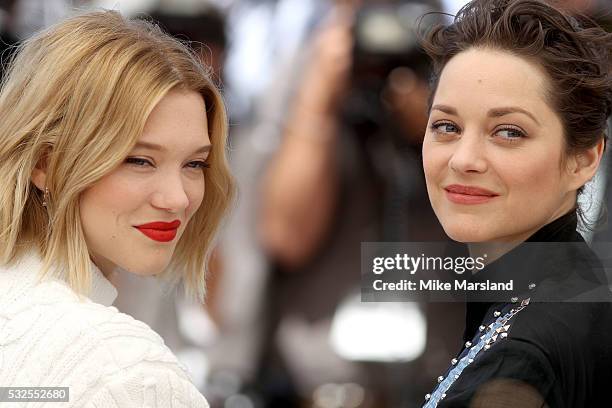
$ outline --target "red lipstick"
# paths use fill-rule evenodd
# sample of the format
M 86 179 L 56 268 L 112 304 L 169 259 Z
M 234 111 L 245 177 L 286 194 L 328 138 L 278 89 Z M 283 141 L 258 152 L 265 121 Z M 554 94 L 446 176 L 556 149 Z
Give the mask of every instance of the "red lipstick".
M 140 225 L 134 226 L 145 235 L 151 239 L 161 242 L 168 242 L 173 240 L 176 236 L 177 230 L 181 223 L 178 219 L 173 221 L 168 223 L 169 222 L 158 221 Z
M 498 196 L 498 194 L 486 189 L 478 187 L 454 184 L 446 187 L 445 188 L 447 198 L 452 202 L 459 204 L 479 204 L 491 201 L 494 197 Z

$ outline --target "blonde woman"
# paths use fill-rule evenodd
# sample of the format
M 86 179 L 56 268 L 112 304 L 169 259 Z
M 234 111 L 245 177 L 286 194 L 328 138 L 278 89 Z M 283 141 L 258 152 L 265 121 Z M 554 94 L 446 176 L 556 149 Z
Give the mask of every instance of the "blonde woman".
M 140 275 L 157 275 L 173 284 L 182 281 L 190 297 L 203 300 L 205 266 L 214 234 L 232 198 L 233 184 L 225 157 L 227 122 L 223 102 L 208 73 L 187 47 L 167 36 L 151 23 L 127 20 L 112 10 L 76 15 L 25 42 L 12 62 L 0 93 L 0 279 L 0 385 L 15 387 L 69 387 L 69 407 L 204 407 L 208 405 L 160 337 L 147 326 L 110 307 L 118 293 L 108 279 L 117 268 Z

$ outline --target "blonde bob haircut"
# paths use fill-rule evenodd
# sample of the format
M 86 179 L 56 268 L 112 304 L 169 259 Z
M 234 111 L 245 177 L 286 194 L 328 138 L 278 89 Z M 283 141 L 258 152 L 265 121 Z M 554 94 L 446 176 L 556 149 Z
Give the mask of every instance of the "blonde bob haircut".
M 23 43 L 10 63 L 0 94 L 0 260 L 5 266 L 16 262 L 24 250 L 39 249 L 44 264 L 41 277 L 51 273 L 64 280 L 81 296 L 91 289 L 90 259 L 80 219 L 79 204 L 81 193 L 107 175 L 122 163 L 142 133 L 148 116 L 159 101 L 172 89 L 197 91 L 204 98 L 212 149 L 207 160 L 211 167 L 205 170 L 206 191 L 202 204 L 193 216 L 178 243 L 169 265 L 159 277 L 173 284 L 183 283 L 187 297 L 203 300 L 205 292 L 205 272 L 214 237 L 234 195 L 234 182 L 229 172 L 226 155 L 227 117 L 222 97 L 210 78 L 209 72 L 189 47 L 165 34 L 153 23 L 140 20 L 128 20 L 115 11 L 95 11 L 74 16 L 38 34 Z M 47 207 L 43 206 L 43 193 L 30 181 L 34 168 L 43 166 L 46 171 Z

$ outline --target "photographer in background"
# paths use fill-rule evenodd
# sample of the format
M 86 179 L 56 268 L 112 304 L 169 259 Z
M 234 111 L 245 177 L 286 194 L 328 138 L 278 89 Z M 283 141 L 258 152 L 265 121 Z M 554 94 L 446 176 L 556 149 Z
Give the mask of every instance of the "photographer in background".
M 389 185 L 396 156 L 411 148 L 417 155 L 425 128 L 428 67 L 410 30 L 415 28 L 417 18 L 432 9 L 424 3 L 402 1 L 359 6 L 343 3 L 335 8 L 313 41 L 310 57 L 291 108 L 280 149 L 271 164 L 265 181 L 261 229 L 262 242 L 281 263 L 289 268 L 301 266 L 323 245 L 322 241 L 334 224 L 332 220 L 337 210 L 345 174 L 352 167 L 360 167 L 352 173 L 366 172 L 376 186 L 371 195 L 379 206 L 382 192 L 379 183 Z M 404 230 L 383 238 L 406 238 Z M 400 10 L 412 25 L 402 26 Z M 361 161 L 354 162 L 355 155 L 347 157 L 349 148 Z M 432 232 L 431 240 L 440 236 Z M 367 182 L 359 176 L 360 184 Z
M 258 386 L 267 397 L 266 406 L 297 406 L 299 399 L 326 383 L 356 382 L 371 392 L 369 401 L 376 406 L 394 406 L 419 400 L 427 373 L 439 371 L 456 344 L 447 344 L 436 335 L 442 325 L 459 333 L 462 310 L 454 305 L 423 305 L 428 322 L 427 362 L 421 359 L 405 364 L 372 364 L 342 359 L 330 345 L 330 324 L 339 305 L 360 287 L 360 245 L 367 241 L 434 241 L 447 239 L 431 210 L 421 168 L 420 147 L 426 124 L 428 64 L 416 44 L 415 34 L 420 16 L 437 9 L 438 5 L 428 1 L 354 2 L 338 1 L 312 39 L 302 76 L 290 107 L 280 147 L 272 159 L 263 181 L 260 223 L 261 244 L 270 258 L 273 270 L 268 292 L 268 347 L 262 354 Z M 389 365 L 399 369 L 400 375 L 387 377 Z

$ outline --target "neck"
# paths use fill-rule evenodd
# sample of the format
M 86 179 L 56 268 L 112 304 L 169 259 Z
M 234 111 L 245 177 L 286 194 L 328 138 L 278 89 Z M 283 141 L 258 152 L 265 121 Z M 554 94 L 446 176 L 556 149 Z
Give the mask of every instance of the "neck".
M 489 241 L 482 242 L 468 243 L 469 252 L 471 257 L 480 257 L 485 258 L 483 262 L 485 265 L 489 264 L 498 259 L 525 241 L 542 228 L 568 213 L 571 210 L 560 210 L 552 216 L 546 224 L 541 226 L 511 237 L 493 242 Z
M 469 243 L 468 246 L 470 257 L 475 258 L 480 257 L 484 259 L 483 263 L 487 265 L 498 259 L 522 243 L 522 241 L 513 241 L 511 242 L 491 242 Z
M 487 265 L 502 257 L 504 255 L 522 243 L 535 233 L 540 228 L 536 228 L 515 236 L 507 237 L 508 238 L 495 241 L 486 241 L 482 242 L 468 243 L 468 247 L 470 255 L 472 258 L 480 257 L 484 259 L 483 263 Z
M 110 261 L 102 257 L 99 257 L 93 254 L 90 254 L 90 259 L 103 275 L 106 278 L 113 283 L 113 278 L 115 278 L 116 265 Z

